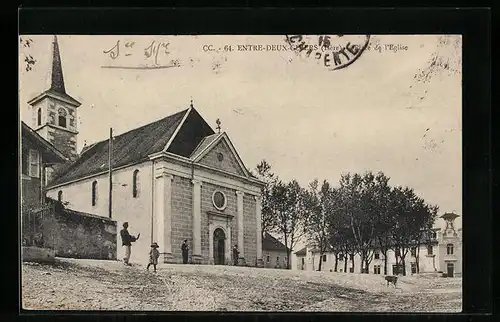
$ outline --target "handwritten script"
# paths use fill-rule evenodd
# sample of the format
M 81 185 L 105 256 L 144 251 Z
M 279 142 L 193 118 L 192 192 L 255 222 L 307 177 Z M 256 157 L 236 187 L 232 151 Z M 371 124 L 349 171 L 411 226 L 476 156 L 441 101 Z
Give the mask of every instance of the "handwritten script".
M 168 42 L 154 40 L 146 46 L 141 46 L 133 41 L 124 41 L 118 40 L 108 49 L 103 51 L 104 55 L 108 55 L 111 60 L 116 60 L 123 56 L 127 57 L 130 56 L 142 56 L 146 63 L 146 65 L 136 66 L 102 66 L 102 68 L 111 68 L 134 69 L 153 69 L 175 67 L 179 66 L 178 60 L 170 60 L 168 65 L 160 63 L 161 58 L 164 57 L 169 56 L 168 48 L 170 43 Z

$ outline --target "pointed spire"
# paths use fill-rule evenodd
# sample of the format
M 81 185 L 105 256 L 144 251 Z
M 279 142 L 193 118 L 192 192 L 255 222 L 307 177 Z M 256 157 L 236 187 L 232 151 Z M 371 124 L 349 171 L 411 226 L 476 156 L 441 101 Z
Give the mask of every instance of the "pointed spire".
M 54 91 L 62 94 L 66 94 L 63 76 L 61 60 L 60 56 L 59 47 L 57 40 L 57 36 L 54 35 L 53 43 L 52 64 L 52 71 L 51 84 L 50 89 Z

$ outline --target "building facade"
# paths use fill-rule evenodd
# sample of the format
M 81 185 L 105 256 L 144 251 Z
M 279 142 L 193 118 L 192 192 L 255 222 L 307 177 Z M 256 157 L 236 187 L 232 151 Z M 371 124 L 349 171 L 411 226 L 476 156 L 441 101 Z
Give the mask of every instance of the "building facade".
M 150 243 L 154 241 L 159 244 L 163 261 L 169 263 L 182 263 L 181 244 L 186 238 L 190 247 L 189 258 L 190 263 L 213 264 L 231 264 L 231 249 L 238 244 L 240 265 L 262 266 L 261 215 L 261 188 L 264 183 L 255 178 L 246 168 L 226 133 L 215 133 L 193 106 L 159 120 L 106 140 L 85 147 L 80 154 L 76 154 L 77 135 L 76 110 L 80 104 L 66 93 L 57 38 L 53 39 L 52 87 L 30 101 L 34 122 L 39 125 L 36 130 L 55 146 L 72 154 L 72 162 L 55 169 L 50 177 L 47 195 L 64 202 L 69 209 L 111 218 L 117 221 L 119 230 L 124 222 L 128 222 L 130 234 L 141 236 L 133 245 L 131 261 L 147 262 Z M 123 251 L 118 233 L 118 259 L 123 257 Z
M 272 268 L 285 269 L 287 266 L 287 262 L 288 258 L 287 249 L 284 244 L 279 241 L 271 235 L 265 232 L 262 241 L 262 255 L 263 263 L 265 268 Z
M 63 154 L 26 124 L 21 121 L 21 169 L 20 173 L 21 185 L 21 205 L 38 205 L 44 203 L 45 189 L 45 173 L 47 168 L 55 164 L 64 163 L 68 158 Z
M 439 272 L 447 274 L 448 277 L 462 276 L 462 229 L 454 229 L 454 220 L 459 215 L 447 213 L 440 217 L 446 222 L 446 228 L 442 230 L 438 228 L 434 229 L 435 234 L 431 239 L 429 243 L 423 243 L 418 247 L 411 248 L 405 257 L 406 273 L 408 275 L 419 273 L 430 273 Z M 316 248 L 311 245 L 302 249 L 295 253 L 297 260 L 296 269 L 303 270 L 318 271 L 320 261 L 322 261 L 321 267 L 321 271 L 325 271 L 345 273 L 361 273 L 361 257 L 358 253 L 352 257 L 341 254 L 335 254 L 331 251 L 320 256 Z M 380 250 L 374 248 L 372 260 L 369 265 L 369 274 L 384 274 L 384 256 Z M 402 270 L 401 263 L 396 264 L 396 256 L 395 251 L 391 249 L 387 253 L 387 270 L 386 275 L 395 275 L 402 274 Z M 337 269 L 335 269 L 335 264 L 336 256 L 338 256 L 337 265 Z

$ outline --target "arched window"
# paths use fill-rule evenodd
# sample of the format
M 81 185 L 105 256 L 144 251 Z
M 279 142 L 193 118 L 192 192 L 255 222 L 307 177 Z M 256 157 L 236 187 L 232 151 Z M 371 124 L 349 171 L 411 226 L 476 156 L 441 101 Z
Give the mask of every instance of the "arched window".
M 61 202 L 62 202 L 63 198 L 63 192 L 62 191 L 58 191 L 58 201 Z
M 65 128 L 66 126 L 66 119 L 67 113 L 65 109 L 61 108 L 58 111 L 58 125 Z
M 139 196 L 139 170 L 136 169 L 133 173 L 133 197 L 136 198 Z
M 37 112 L 37 125 L 40 126 L 42 122 L 42 111 L 40 107 Z
M 92 184 L 92 206 L 95 206 L 97 201 L 97 181 L 93 181 Z
M 447 255 L 453 255 L 454 251 L 454 245 L 452 244 L 447 244 Z

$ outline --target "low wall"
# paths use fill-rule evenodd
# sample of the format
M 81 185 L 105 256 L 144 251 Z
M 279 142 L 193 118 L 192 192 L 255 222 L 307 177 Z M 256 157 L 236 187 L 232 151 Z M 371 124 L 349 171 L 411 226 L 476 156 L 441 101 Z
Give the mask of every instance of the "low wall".
M 57 209 L 55 212 L 55 229 L 53 238 L 55 254 L 58 257 L 62 257 L 88 259 L 103 259 L 116 260 L 117 256 L 117 247 L 116 243 L 117 233 L 117 225 L 116 221 L 103 217 L 74 211 L 66 209 Z
M 26 262 L 32 262 L 53 263 L 55 260 L 55 255 L 53 250 L 47 248 L 43 248 L 32 246 L 23 246 L 21 252 L 22 250 L 22 260 Z

